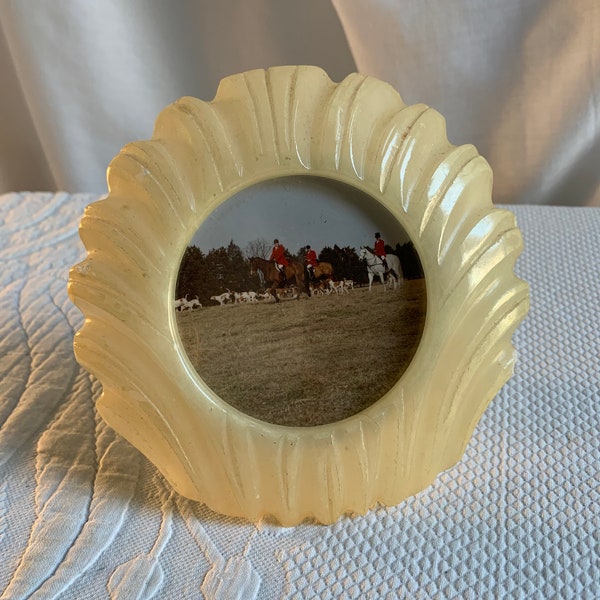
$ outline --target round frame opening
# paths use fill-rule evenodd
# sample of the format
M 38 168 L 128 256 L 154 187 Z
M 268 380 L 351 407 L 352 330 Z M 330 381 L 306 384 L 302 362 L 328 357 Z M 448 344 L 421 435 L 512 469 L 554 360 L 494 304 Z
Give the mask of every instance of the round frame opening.
M 425 280 L 419 256 L 406 230 L 383 205 L 364 192 L 343 182 L 314 176 L 288 176 L 268 180 L 243 189 L 222 203 L 204 220 L 183 253 L 175 289 L 174 307 L 180 339 L 191 365 L 204 382 L 225 402 L 253 418 L 277 425 L 308 427 L 334 423 L 358 414 L 388 392 L 404 374 L 417 350 L 424 328 L 427 302 Z

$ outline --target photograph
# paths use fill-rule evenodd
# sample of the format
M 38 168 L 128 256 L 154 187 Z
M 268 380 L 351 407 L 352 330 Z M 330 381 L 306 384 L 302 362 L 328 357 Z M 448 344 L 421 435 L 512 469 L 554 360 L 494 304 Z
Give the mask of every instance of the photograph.
M 300 176 L 281 178 L 253 186 L 224 201 L 197 230 L 181 261 L 173 304 L 182 344 L 196 372 L 221 399 L 248 415 L 270 423 L 291 426 L 314 426 L 343 420 L 371 406 L 397 383 L 416 352 L 425 322 L 426 300 L 425 280 L 419 259 L 406 231 L 386 209 L 365 193 L 340 182 Z

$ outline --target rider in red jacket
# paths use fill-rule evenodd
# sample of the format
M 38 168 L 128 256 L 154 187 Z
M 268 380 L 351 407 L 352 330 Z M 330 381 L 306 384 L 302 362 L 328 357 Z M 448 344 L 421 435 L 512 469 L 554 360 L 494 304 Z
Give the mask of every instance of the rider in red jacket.
M 269 260 L 274 261 L 281 275 L 282 283 L 285 283 L 286 279 L 285 268 L 289 263 L 285 255 L 285 249 L 283 245 L 279 243 L 279 239 L 274 239 L 274 243 Z
M 314 249 L 312 249 L 310 245 L 306 245 L 306 252 L 304 257 L 307 270 L 309 274 L 310 279 L 314 281 L 314 270 L 317 265 L 317 255 Z
M 379 257 L 382 261 L 385 269 L 388 269 L 386 258 L 385 243 L 381 236 L 379 232 L 375 232 L 375 242 L 374 251 L 375 255 Z

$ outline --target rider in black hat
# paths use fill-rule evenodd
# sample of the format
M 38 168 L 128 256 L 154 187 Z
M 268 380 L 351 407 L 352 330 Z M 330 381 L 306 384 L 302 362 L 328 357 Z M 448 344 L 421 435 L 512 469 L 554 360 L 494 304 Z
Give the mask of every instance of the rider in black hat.
M 286 279 L 285 268 L 289 263 L 285 255 L 285 249 L 283 245 L 278 242 L 280 241 L 276 238 L 274 241 L 274 245 L 271 252 L 270 260 L 275 262 L 275 265 L 278 270 L 280 274 L 280 286 L 285 285 Z
M 385 243 L 381 236 L 380 232 L 375 232 L 375 240 L 374 251 L 375 255 L 379 257 L 382 261 L 385 269 L 388 270 L 388 267 L 386 259 Z
M 314 249 L 312 249 L 310 245 L 307 245 L 305 249 L 305 257 L 304 257 L 306 268 L 308 272 L 310 280 L 314 282 L 314 271 L 318 261 L 317 259 L 317 255 Z

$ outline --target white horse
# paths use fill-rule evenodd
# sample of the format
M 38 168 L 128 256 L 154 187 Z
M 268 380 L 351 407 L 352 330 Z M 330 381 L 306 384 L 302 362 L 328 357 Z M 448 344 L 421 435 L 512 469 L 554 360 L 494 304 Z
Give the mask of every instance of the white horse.
M 367 270 L 369 282 L 369 291 L 371 291 L 374 276 L 379 276 L 385 291 L 387 288 L 384 277 L 386 271 L 382 259 L 377 256 L 366 247 L 361 247 L 359 254 L 359 258 L 366 261 L 367 265 Z M 386 254 L 386 260 L 389 270 L 388 274 L 393 284 L 393 289 L 396 290 L 398 278 L 403 278 L 399 257 L 393 254 Z

